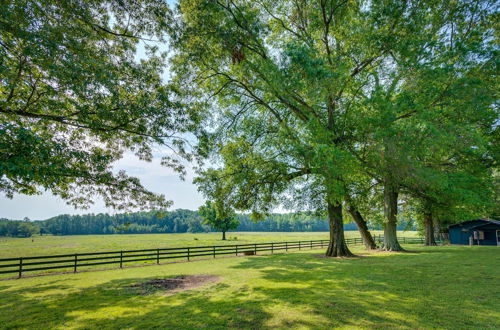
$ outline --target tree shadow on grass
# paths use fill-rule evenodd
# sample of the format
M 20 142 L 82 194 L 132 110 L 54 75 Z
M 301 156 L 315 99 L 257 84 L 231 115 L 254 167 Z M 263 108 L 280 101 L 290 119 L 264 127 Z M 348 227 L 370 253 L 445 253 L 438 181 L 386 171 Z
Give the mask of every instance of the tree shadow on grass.
M 500 315 L 498 308 L 500 301 L 500 290 L 492 288 L 491 279 L 500 279 L 498 251 L 484 250 L 481 261 L 473 251 L 432 250 L 409 254 L 405 253 L 383 254 L 351 259 L 318 258 L 313 255 L 292 255 L 287 258 L 276 256 L 268 256 L 246 261 L 233 268 L 240 269 L 259 269 L 263 278 L 272 283 L 256 288 L 271 301 L 283 301 L 300 306 L 306 303 L 310 310 L 330 321 L 329 326 L 427 328 L 458 326 L 467 328 L 500 327 Z M 472 263 L 466 258 L 474 258 Z M 496 256 L 496 263 L 491 257 Z
M 140 295 L 131 288 L 133 284 L 142 283 L 157 277 L 135 278 L 123 280 L 114 280 L 68 294 L 50 293 L 54 290 L 59 291 L 72 288 L 62 285 L 43 285 L 33 288 L 12 290 L 8 285 L 0 286 L 0 293 L 3 297 L 0 306 L 0 313 L 3 324 L 11 328 L 53 328 L 57 327 L 72 328 L 135 328 L 139 329 L 160 328 L 185 329 L 212 328 L 237 328 L 260 329 L 264 327 L 263 322 L 270 316 L 264 311 L 263 302 L 258 299 L 250 301 L 245 299 L 245 290 L 227 290 L 229 286 L 224 283 L 210 284 L 205 287 L 186 291 L 169 296 L 160 293 L 149 296 Z M 218 297 L 216 293 L 225 290 L 229 291 L 222 297 Z M 42 299 L 37 299 L 36 295 L 46 293 Z M 12 313 L 14 307 L 16 312 Z
M 475 285 L 469 278 L 488 275 L 498 280 L 498 272 L 491 274 L 486 267 L 459 265 L 461 259 L 448 253 L 414 254 L 390 254 L 351 259 L 317 258 L 309 254 L 296 254 L 250 257 L 243 259 L 236 265 L 226 269 L 227 277 L 239 276 L 230 280 L 213 283 L 197 289 L 166 296 L 160 294 L 141 296 L 128 289 L 131 285 L 157 277 L 119 279 L 82 289 L 73 287 L 71 281 L 67 283 L 56 280 L 34 287 L 19 289 L 6 284 L 0 287 L 0 313 L 3 324 L 10 328 L 130 328 L 135 329 L 164 328 L 187 329 L 209 328 L 213 329 L 232 328 L 256 329 L 269 328 L 320 328 L 343 327 L 366 328 L 481 328 L 498 326 L 497 297 L 491 287 L 491 280 Z M 491 254 L 483 257 L 479 262 L 491 259 Z M 474 291 L 474 296 L 463 295 Z

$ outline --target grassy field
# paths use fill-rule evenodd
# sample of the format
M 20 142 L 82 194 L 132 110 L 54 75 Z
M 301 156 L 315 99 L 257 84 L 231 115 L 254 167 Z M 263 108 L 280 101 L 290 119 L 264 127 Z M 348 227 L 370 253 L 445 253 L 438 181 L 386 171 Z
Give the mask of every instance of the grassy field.
M 31 238 L 20 238 L 0 237 L 0 258 L 77 253 L 124 250 L 160 248 L 205 245 L 240 244 L 251 243 L 324 239 L 328 239 L 328 232 L 232 232 L 227 234 L 231 240 L 222 241 L 220 233 L 172 234 L 147 234 L 125 235 L 90 235 L 68 236 L 39 236 Z M 346 231 L 346 237 L 360 237 L 358 231 Z M 399 232 L 400 236 L 412 237 L 417 235 L 417 232 Z M 374 231 L 373 235 L 380 235 L 382 231 Z
M 498 247 L 424 247 L 412 245 L 407 247 L 414 253 L 366 253 L 358 247 L 354 249 L 360 256 L 355 258 L 339 259 L 320 257 L 323 250 L 307 251 L 276 255 L 229 258 L 118 270 L 36 277 L 17 280 L 0 281 L 0 322 L 2 328 L 70 329 L 123 328 L 134 329 L 157 328 L 192 329 L 205 328 L 344 328 L 353 329 L 366 328 L 473 329 L 500 328 L 500 256 Z M 207 284 L 199 288 L 173 294 L 157 291 L 141 294 L 130 287 L 148 280 L 188 274 L 203 274 L 219 276 L 220 282 Z

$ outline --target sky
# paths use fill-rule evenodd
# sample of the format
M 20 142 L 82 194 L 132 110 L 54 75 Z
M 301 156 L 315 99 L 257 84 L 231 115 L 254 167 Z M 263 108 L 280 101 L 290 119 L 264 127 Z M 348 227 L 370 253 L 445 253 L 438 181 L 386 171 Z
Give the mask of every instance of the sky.
M 156 193 L 161 193 L 165 195 L 168 200 L 172 200 L 174 203 L 170 209 L 184 208 L 185 209 L 197 209 L 203 202 L 203 196 L 198 192 L 196 187 L 192 182 L 194 175 L 192 170 L 189 171 L 185 181 L 180 180 L 179 176 L 170 169 L 160 165 L 160 157 L 159 155 L 150 162 L 139 160 L 133 153 L 128 153 L 114 165 L 116 170 L 125 170 L 129 175 L 138 177 L 146 188 Z M 64 200 L 54 196 L 49 191 L 40 195 L 33 196 L 15 195 L 13 199 L 8 199 L 4 195 L 0 195 L 0 218 L 17 219 L 22 219 L 26 216 L 32 220 L 43 220 L 61 214 L 74 214 L 97 213 L 105 212 L 110 213 L 117 213 L 112 209 L 107 209 L 101 200 L 97 200 L 95 204 L 88 209 L 83 210 L 74 208 L 66 204 Z

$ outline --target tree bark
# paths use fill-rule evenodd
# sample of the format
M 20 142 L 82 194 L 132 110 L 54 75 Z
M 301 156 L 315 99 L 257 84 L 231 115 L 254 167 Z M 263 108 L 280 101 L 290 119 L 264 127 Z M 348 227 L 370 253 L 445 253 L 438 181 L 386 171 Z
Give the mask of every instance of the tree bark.
M 226 231 L 222 231 L 222 240 L 226 240 Z
M 387 251 L 404 251 L 404 250 L 399 243 L 397 237 L 397 212 L 398 192 L 396 188 L 390 183 L 386 182 L 384 189 L 384 211 L 385 215 L 384 232 L 384 244 L 383 249 Z
M 428 246 L 436 246 L 437 244 L 435 240 L 434 231 L 434 225 L 433 220 L 432 213 L 429 209 L 424 212 L 424 217 L 425 237 L 425 245 Z
M 333 257 L 353 256 L 353 255 L 348 248 L 345 241 L 343 225 L 342 208 L 342 203 L 334 204 L 328 201 L 327 205 L 328 211 L 328 215 L 330 231 L 330 239 L 328 248 L 326 252 L 326 256 Z
M 353 218 L 357 226 L 363 241 L 364 245 L 367 250 L 376 249 L 376 244 L 373 238 L 373 237 L 368 229 L 366 221 L 364 219 L 361 214 L 354 206 L 350 205 L 348 205 L 347 209 Z

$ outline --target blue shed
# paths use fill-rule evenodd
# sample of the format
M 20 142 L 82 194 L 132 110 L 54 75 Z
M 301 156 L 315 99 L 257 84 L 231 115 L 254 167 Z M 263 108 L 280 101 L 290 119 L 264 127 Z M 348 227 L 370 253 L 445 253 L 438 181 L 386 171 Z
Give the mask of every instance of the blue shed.
M 449 226 L 449 234 L 450 244 L 457 244 L 468 245 L 472 243 L 474 245 L 495 245 L 500 246 L 500 221 L 480 218 L 480 219 L 467 221 Z

